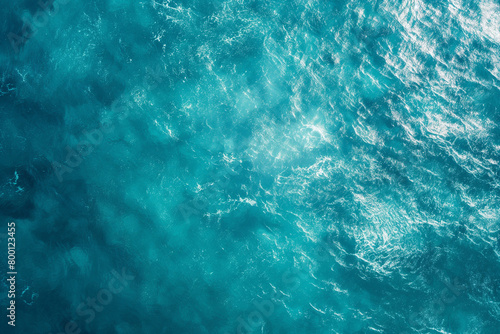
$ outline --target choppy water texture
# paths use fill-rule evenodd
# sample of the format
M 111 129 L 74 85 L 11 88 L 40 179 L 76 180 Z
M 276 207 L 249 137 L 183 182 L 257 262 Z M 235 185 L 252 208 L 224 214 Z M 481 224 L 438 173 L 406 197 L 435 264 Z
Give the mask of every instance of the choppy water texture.
M 499 198 L 500 176 L 500 4 L 497 0 L 297 1 L 186 1 L 60 0 L 50 7 L 48 17 L 35 0 L 2 1 L 0 116 L 0 218 L 4 251 L 8 220 L 17 223 L 17 333 L 52 333 L 69 332 L 117 334 L 372 333 L 498 333 L 500 326 L 500 202 Z M 7 305 L 6 252 L 2 251 L 0 300 L 3 309 Z M 128 278 L 120 291 L 109 292 L 123 268 Z M 4 314 L 0 329 L 10 331 Z M 93 310 L 85 302 L 94 298 L 98 301 Z

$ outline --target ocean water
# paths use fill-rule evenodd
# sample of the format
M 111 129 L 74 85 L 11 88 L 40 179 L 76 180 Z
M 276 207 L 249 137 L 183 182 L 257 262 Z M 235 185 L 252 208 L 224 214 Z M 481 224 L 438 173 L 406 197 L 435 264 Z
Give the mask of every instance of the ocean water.
M 106 0 L 2 1 L 0 55 L 0 277 L 1 333 L 206 334 L 462 333 L 500 333 L 500 2 L 496 0 L 311 0 L 145 1 Z M 16 223 L 16 327 L 8 326 L 7 223 Z

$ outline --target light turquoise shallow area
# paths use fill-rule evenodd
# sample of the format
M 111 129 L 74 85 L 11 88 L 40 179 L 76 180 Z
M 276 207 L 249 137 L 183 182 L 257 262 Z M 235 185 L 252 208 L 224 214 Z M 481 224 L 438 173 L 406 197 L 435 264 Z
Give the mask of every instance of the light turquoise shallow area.
M 17 225 L 17 333 L 196 334 L 473 333 L 498 333 L 500 326 L 500 112 L 500 2 L 496 0 L 298 1 L 194 1 L 56 0 L 49 17 L 34 0 L 2 1 L 0 55 L 0 233 L 10 220 Z M 0 306 L 7 307 L 6 263 L 0 260 Z M 37 32 L 21 41 L 14 38 L 35 28 Z M 2 317 L 0 332 L 12 332 Z M 0 235 L 3 250 L 7 240 Z

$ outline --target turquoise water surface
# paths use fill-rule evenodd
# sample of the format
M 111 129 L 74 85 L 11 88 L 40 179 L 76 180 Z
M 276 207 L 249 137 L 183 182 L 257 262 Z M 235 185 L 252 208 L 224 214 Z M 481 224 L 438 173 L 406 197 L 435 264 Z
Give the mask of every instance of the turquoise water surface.
M 500 333 L 500 2 L 496 0 L 368 0 L 227 1 L 3 0 L 0 51 L 0 247 L 0 306 L 8 307 L 7 222 L 16 223 L 16 328 L 7 325 L 6 310 L 1 313 L 0 333 L 207 334 L 457 333 Z

